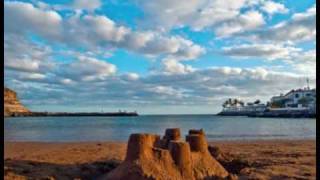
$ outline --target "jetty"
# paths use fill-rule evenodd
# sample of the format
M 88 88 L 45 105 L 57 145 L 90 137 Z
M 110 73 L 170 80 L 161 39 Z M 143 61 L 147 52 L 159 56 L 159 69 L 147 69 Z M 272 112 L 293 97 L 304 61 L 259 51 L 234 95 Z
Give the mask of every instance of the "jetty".
M 34 117 L 57 116 L 61 117 L 76 116 L 138 116 L 138 113 L 136 112 L 32 112 L 30 113 L 25 113 L 27 114 L 19 113 L 15 114 L 14 112 L 11 116 L 12 117 Z

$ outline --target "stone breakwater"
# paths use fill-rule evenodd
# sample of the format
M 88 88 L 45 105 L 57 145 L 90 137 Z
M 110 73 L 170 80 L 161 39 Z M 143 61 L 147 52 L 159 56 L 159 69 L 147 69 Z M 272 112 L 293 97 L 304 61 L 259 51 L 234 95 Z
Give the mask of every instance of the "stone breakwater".
M 181 180 L 186 179 L 190 180 L 207 179 L 236 179 L 235 176 L 227 172 L 223 166 L 210 154 L 204 131 L 202 130 L 190 130 L 186 137 L 186 141 L 182 141 L 181 138 L 180 129 L 176 128 L 171 129 L 166 129 L 165 134 L 161 140 L 160 135 L 150 134 L 131 134 L 128 144 L 125 160 L 115 169 L 100 179 L 135 180 L 135 179 L 148 180 L 154 179 L 161 180 L 166 180 L 170 179 Z
M 17 93 L 12 90 L 8 88 L 4 88 L 4 115 L 5 117 L 10 116 L 22 116 L 31 114 L 31 112 L 25 107 L 21 104 L 17 96 Z

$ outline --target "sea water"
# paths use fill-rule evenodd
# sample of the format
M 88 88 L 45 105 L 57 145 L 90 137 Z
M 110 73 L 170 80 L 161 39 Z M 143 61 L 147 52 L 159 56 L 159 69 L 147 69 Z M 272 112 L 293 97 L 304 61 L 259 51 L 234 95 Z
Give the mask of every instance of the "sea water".
M 316 119 L 290 118 L 258 118 L 234 116 L 194 115 L 143 115 L 135 117 L 28 117 L 4 118 L 4 141 L 25 141 L 60 142 L 77 141 L 75 142 L 86 141 L 127 141 L 131 133 L 153 133 L 163 135 L 166 128 L 180 128 L 183 135 L 187 134 L 189 129 L 203 129 L 209 140 L 248 140 L 271 139 L 316 139 Z

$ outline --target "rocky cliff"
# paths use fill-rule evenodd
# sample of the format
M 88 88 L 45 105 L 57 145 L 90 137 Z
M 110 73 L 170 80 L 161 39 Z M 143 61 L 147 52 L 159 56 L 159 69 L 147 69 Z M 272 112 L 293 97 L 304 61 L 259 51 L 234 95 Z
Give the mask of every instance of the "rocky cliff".
M 28 109 L 21 104 L 17 96 L 16 92 L 10 89 L 5 87 L 4 90 L 4 115 L 5 117 L 10 116 L 20 116 L 27 115 L 31 113 Z

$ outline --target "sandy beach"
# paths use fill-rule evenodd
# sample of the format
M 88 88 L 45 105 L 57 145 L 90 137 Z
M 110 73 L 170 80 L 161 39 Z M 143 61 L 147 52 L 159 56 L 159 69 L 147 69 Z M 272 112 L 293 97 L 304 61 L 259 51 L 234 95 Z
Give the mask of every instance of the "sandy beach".
M 126 143 L 114 142 L 95 142 L 73 143 L 50 143 L 28 142 L 5 142 L 4 155 L 5 163 L 4 167 L 5 179 L 88 179 L 93 179 L 106 174 L 119 165 L 125 156 L 126 150 Z M 258 141 L 222 141 L 210 142 L 210 146 L 212 146 L 219 150 L 217 157 L 229 172 L 236 174 L 241 179 L 316 179 L 316 140 L 260 140 Z M 229 161 L 223 162 L 226 157 Z

